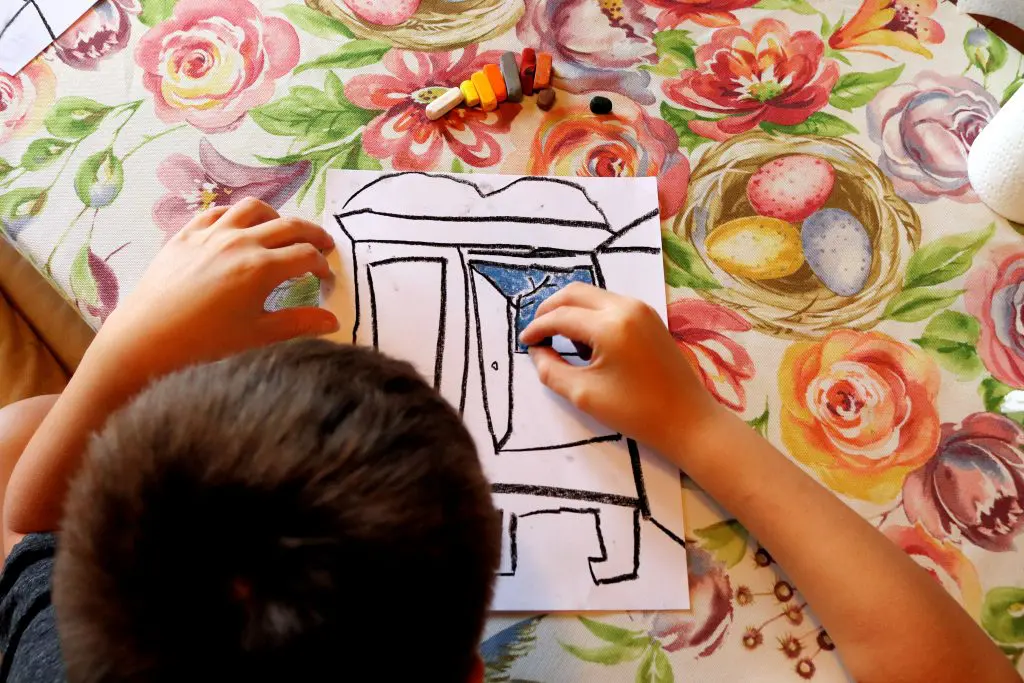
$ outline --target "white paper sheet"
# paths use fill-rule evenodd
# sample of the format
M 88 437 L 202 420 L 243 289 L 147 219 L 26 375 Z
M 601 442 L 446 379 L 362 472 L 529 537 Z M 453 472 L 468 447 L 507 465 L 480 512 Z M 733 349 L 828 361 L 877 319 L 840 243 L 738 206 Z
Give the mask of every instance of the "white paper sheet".
M 81 17 L 98 0 L 0 0 L 0 70 L 12 75 L 17 73 Z
M 541 301 L 573 280 L 588 282 L 647 301 L 665 317 L 665 301 L 656 180 L 649 178 L 542 178 L 507 176 L 332 171 L 328 178 L 324 224 L 338 243 L 333 262 L 340 277 L 323 301 L 342 321 L 342 338 L 409 360 L 461 413 L 474 438 L 503 520 L 503 557 L 493 609 L 500 611 L 686 609 L 689 605 L 679 473 L 674 467 L 581 413 L 542 386 L 517 336 Z M 573 347 L 556 340 L 558 350 L 573 353 Z

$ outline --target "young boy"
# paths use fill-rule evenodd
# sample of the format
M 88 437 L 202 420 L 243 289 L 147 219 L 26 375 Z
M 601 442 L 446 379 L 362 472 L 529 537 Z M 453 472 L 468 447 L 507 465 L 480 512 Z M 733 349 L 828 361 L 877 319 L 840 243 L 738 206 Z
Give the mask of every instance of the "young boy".
M 262 303 L 275 285 L 305 272 L 331 277 L 323 252 L 333 247 L 327 233 L 309 222 L 283 218 L 257 201 L 203 213 L 167 243 L 131 297 L 109 318 L 64 394 L 11 406 L 0 414 L 1 481 L 7 481 L 3 514 L 4 546 L 9 555 L 0 584 L 0 681 L 409 680 L 479 682 L 484 672 L 476 652 L 499 555 L 497 517 L 470 438 L 453 410 L 406 365 L 365 350 L 309 340 L 231 355 L 288 338 L 332 332 L 338 325 L 331 313 L 314 307 L 266 313 Z M 521 338 L 531 345 L 558 333 L 591 346 L 594 355 L 588 367 L 572 367 L 550 348 L 535 346 L 530 353 L 545 384 L 604 423 L 646 443 L 682 468 L 751 530 L 798 585 L 833 638 L 854 681 L 1005 683 L 1019 680 L 1007 660 L 938 584 L 877 531 L 716 402 L 703 388 L 654 312 L 643 304 L 586 286 L 571 286 L 546 300 Z M 438 638 L 405 638 L 400 614 L 426 618 Z

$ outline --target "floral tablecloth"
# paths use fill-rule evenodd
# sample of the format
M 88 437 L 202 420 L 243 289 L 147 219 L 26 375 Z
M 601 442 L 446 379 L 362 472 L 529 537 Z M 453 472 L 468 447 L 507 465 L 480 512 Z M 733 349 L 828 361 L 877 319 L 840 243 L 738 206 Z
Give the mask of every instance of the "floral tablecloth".
M 251 0 L 104 0 L 21 73 L 0 76 L 0 227 L 93 325 L 99 325 L 133 286 L 160 245 L 198 211 L 254 195 L 289 213 L 316 219 L 324 203 L 324 173 L 333 168 L 659 176 L 671 330 L 719 400 L 736 410 L 933 573 L 1021 668 L 1024 626 L 1024 244 L 1012 226 L 979 204 L 966 178 L 965 155 L 975 137 L 1024 80 L 1020 56 L 997 37 L 938 0 L 307 0 L 305 5 Z M 744 528 L 684 482 L 693 611 L 673 614 L 519 615 L 492 619 L 482 649 L 490 681 L 737 681 L 846 680 L 832 643 L 799 594 Z M 461 108 L 431 123 L 424 105 L 506 51 L 524 46 L 553 53 L 558 103 L 547 113 L 530 98 L 489 112 Z M 789 156 L 824 159 L 791 197 L 785 188 Z M 434 638 L 430 614 L 394 615 L 403 638 Z M 316 283 L 301 281 L 274 293 L 275 306 L 315 298 Z M 587 104 L 595 92 L 612 98 L 613 114 L 594 117 Z M 832 235 L 801 249 L 796 225 L 803 220 L 803 234 Z M 770 189 L 759 193 L 750 177 L 766 167 Z

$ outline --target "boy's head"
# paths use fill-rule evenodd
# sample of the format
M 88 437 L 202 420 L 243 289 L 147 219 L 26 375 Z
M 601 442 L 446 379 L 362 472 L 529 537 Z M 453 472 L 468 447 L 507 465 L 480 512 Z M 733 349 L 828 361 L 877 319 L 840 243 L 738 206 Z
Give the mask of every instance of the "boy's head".
M 113 417 L 91 444 L 86 462 L 68 497 L 54 579 L 54 596 L 62 647 L 70 681 L 198 681 L 411 680 L 466 682 L 477 669 L 476 651 L 500 553 L 499 520 L 472 441 L 455 411 L 406 364 L 365 349 L 309 341 L 273 346 L 161 379 Z

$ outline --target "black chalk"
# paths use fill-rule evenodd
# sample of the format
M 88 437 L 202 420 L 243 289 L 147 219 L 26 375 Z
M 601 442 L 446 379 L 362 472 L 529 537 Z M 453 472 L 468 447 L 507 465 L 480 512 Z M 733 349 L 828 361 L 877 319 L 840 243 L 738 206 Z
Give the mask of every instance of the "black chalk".
M 590 109 L 593 114 L 600 115 L 612 113 L 612 103 L 609 98 L 602 96 L 594 96 L 590 103 Z

